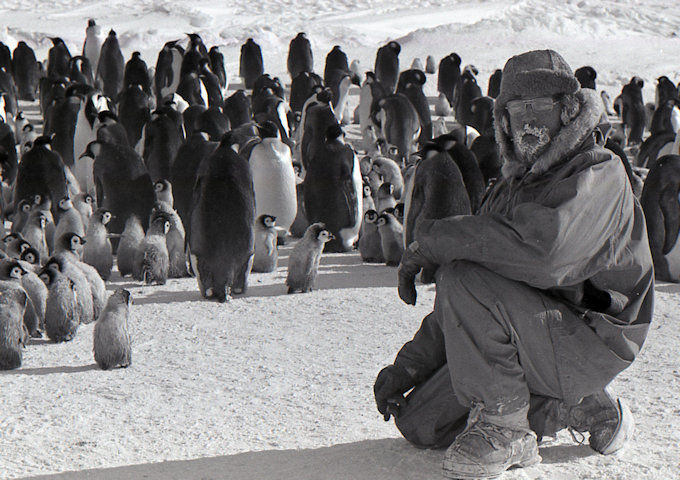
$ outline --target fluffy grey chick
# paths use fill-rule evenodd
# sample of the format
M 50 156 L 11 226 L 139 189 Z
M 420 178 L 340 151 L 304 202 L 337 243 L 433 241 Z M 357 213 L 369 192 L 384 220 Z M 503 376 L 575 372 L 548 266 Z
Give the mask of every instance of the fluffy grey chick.
M 131 342 L 128 325 L 132 300 L 130 292 L 119 287 L 109 298 L 105 307 L 95 325 L 93 336 L 93 348 L 95 361 L 100 368 L 104 370 L 118 366 L 125 368 L 131 364 Z
M 298 291 L 304 293 L 312 291 L 317 273 L 320 260 L 325 243 L 335 237 L 328 231 L 323 223 L 314 223 L 307 228 L 302 239 L 298 241 L 291 252 L 289 259 L 286 283 L 288 287 L 288 293 L 294 293 Z

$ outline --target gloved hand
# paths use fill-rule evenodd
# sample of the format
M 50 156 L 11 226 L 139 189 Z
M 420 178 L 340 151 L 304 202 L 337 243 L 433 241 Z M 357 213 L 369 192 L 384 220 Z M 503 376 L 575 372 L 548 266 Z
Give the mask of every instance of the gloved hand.
M 381 370 L 376 379 L 374 386 L 374 393 L 378 411 L 385 416 L 385 421 L 389 420 L 390 412 L 388 412 L 388 402 L 394 403 L 399 406 L 397 400 L 405 392 L 414 387 L 414 382 L 407 370 L 403 367 L 398 365 L 389 365 Z
M 435 271 L 437 266 L 424 256 L 417 241 L 414 241 L 405 249 L 401 259 L 398 271 L 398 289 L 399 297 L 407 304 L 415 305 L 417 295 L 415 285 L 415 278 L 422 268 L 429 270 Z

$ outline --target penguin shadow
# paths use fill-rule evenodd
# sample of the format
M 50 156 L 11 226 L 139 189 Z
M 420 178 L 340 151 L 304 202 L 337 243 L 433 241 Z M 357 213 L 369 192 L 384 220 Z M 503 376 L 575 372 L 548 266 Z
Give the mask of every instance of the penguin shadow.
M 147 295 L 142 296 L 138 294 L 134 298 L 134 304 L 136 305 L 182 303 L 187 302 L 195 302 L 204 300 L 199 290 L 178 291 L 176 290 L 160 290 L 156 287 Z M 138 283 L 133 285 L 135 288 L 149 288 Z
M 680 293 L 680 284 L 674 283 L 670 283 L 657 281 L 655 287 L 655 291 L 664 293 L 668 293 L 675 294 Z
M 573 462 L 575 460 L 592 456 L 599 455 L 586 444 L 578 445 L 552 445 L 539 448 L 539 452 L 542 458 L 542 464 L 557 464 Z
M 95 370 L 100 370 L 96 363 L 88 365 L 72 366 L 42 367 L 29 368 L 6 371 L 0 371 L 0 375 L 47 375 L 59 373 L 77 373 Z

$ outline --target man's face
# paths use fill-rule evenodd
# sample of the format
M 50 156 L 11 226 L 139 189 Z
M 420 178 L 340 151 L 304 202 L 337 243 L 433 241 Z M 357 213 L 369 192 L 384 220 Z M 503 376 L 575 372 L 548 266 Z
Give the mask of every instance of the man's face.
M 507 103 L 506 108 L 510 121 L 510 133 L 512 137 L 515 151 L 520 158 L 528 162 L 532 162 L 545 151 L 551 140 L 559 131 L 562 126 L 560 117 L 561 111 L 561 102 L 557 101 L 550 97 L 527 97 L 519 99 L 512 100 Z

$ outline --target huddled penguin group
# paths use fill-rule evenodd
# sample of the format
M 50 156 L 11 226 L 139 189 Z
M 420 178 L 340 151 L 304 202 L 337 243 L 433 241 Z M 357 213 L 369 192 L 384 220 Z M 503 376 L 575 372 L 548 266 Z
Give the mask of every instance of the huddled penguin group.
M 126 61 L 115 29 L 105 34 L 93 18 L 87 24 L 82 50 L 74 56 L 61 38 L 53 36 L 46 60 L 41 63 L 27 42 L 19 42 L 6 63 L 0 66 L 0 187 L 0 292 L 0 367 L 17 368 L 21 363 L 21 350 L 30 338 L 44 334 L 56 343 L 74 339 L 80 325 L 95 322 L 95 359 L 102 368 L 130 365 L 128 318 L 132 295 L 123 289 L 108 297 L 105 284 L 117 274 L 145 285 L 163 285 L 172 279 L 195 275 L 202 297 L 224 301 L 247 292 L 249 275 L 275 272 L 287 251 L 287 293 L 313 291 L 323 252 L 358 252 L 363 261 L 397 267 L 420 219 L 475 214 L 501 168 L 493 121 L 493 107 L 503 74 L 498 69 L 490 76 L 486 95 L 477 83 L 478 69 L 453 52 L 443 58 L 400 62 L 401 44 L 391 40 L 377 49 L 373 71 L 364 71 L 337 44 L 325 55 L 323 72 L 315 72 L 312 44 L 304 31 L 291 40 L 286 64 L 290 83 L 266 73 L 266 55 L 253 37 L 243 43 L 238 61 L 240 82 L 229 77 L 219 45 L 207 47 L 197 33 L 160 45 L 155 63 L 145 61 L 137 50 Z M 602 92 L 610 123 L 604 120 L 598 141 L 621 157 L 636 195 L 642 197 L 658 279 L 680 282 L 677 250 L 680 173 L 680 93 L 669 77 L 659 77 L 655 105 L 642 103 L 643 79 L 633 76 L 613 102 Z M 597 72 L 586 65 L 574 72 L 584 88 L 596 88 Z M 43 125 L 30 123 L 20 108 L 26 102 L 38 102 Z M 429 100 L 423 92 L 427 81 L 435 82 L 439 98 Z M 433 281 L 435 272 L 422 272 L 422 281 Z M 353 92 L 358 103 L 350 110 Z

